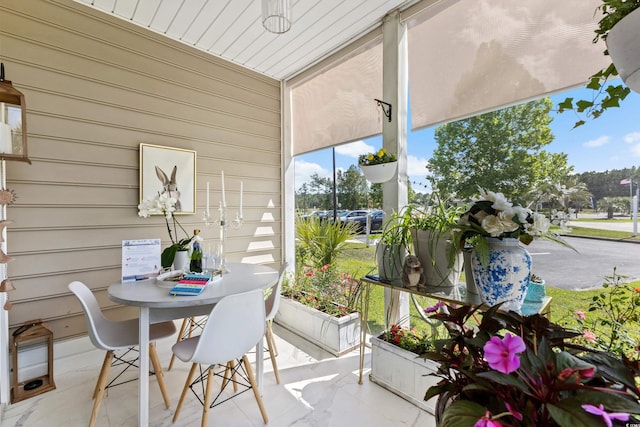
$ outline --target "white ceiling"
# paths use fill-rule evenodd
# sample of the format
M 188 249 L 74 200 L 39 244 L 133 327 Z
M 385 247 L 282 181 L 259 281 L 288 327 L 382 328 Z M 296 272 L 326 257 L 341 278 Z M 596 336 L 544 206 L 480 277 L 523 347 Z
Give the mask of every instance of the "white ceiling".
M 292 28 L 286 33 L 279 35 L 268 32 L 263 28 L 261 21 L 261 0 L 75 0 L 122 19 L 126 20 L 207 52 L 279 80 L 285 80 L 375 27 L 381 25 L 382 19 L 388 12 L 397 8 L 404 9 L 417 0 L 291 0 Z

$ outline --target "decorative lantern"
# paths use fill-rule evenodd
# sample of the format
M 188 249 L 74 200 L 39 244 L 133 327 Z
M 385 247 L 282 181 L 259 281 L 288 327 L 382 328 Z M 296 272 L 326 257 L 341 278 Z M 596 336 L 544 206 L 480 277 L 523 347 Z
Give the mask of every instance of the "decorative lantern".
M 12 367 L 13 371 L 12 400 L 12 404 L 54 389 L 56 388 L 53 377 L 53 332 L 49 329 L 48 325 L 39 320 L 32 320 L 24 324 L 13 333 L 12 350 Z M 24 380 L 19 382 L 18 377 L 19 368 L 18 359 L 20 350 L 24 347 L 32 348 L 35 345 L 41 344 L 46 344 L 47 352 L 47 371 L 42 375 L 29 379 Z
M 0 64 L 0 159 L 25 161 L 32 164 L 28 157 L 27 144 L 26 113 L 25 97 L 21 92 L 15 89 L 10 81 L 4 79 L 4 64 Z

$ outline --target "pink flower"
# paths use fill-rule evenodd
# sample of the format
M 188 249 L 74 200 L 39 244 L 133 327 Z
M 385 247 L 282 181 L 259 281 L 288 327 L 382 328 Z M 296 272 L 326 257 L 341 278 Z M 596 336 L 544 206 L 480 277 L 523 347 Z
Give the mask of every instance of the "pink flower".
M 526 348 L 524 341 L 518 336 L 511 335 L 510 333 L 506 333 L 503 339 L 494 336 L 484 345 L 484 356 L 490 367 L 493 369 L 503 373 L 508 374 L 517 370 L 520 365 L 520 361 L 517 354 L 524 352 Z
M 596 342 L 596 336 L 593 332 L 588 330 L 584 330 L 583 333 L 583 338 L 588 341 L 594 343 Z
M 519 412 L 513 409 L 509 403 L 505 402 L 505 405 L 507 409 L 517 420 L 522 421 L 523 419 L 523 415 Z
M 497 421 L 491 420 L 491 415 L 489 411 L 486 411 L 486 415 L 481 418 L 474 424 L 474 427 L 502 427 L 502 425 Z
M 580 406 L 587 412 L 592 414 L 601 416 L 603 419 L 607 427 L 612 427 L 613 424 L 612 421 L 617 420 L 624 421 L 628 421 L 630 416 L 628 413 L 609 413 L 604 410 L 604 406 L 601 404 L 597 407 L 593 405 L 584 404 Z
M 583 311 L 577 310 L 573 312 L 579 319 L 583 321 L 586 320 L 586 315 Z

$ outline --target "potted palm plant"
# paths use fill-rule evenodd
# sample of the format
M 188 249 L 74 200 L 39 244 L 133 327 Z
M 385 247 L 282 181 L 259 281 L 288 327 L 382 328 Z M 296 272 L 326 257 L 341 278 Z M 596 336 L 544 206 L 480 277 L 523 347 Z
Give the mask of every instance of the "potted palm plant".
M 360 275 L 339 271 L 335 262 L 349 241 L 357 235 L 355 223 L 333 222 L 312 217 L 304 218 L 298 218 L 296 224 L 296 274 L 286 280 L 283 286 L 279 310 L 274 320 L 281 326 L 337 356 L 344 354 L 359 345 L 360 329 L 360 317 L 355 308 L 360 292 L 360 282 L 355 278 Z

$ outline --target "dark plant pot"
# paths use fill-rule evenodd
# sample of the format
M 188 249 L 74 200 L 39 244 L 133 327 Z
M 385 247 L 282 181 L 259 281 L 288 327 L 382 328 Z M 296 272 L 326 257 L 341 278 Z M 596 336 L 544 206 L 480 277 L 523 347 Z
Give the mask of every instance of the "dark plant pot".
M 446 408 L 455 400 L 456 395 L 448 391 L 446 391 L 439 395 L 436 403 L 435 412 L 435 417 L 436 425 L 441 425 Z

